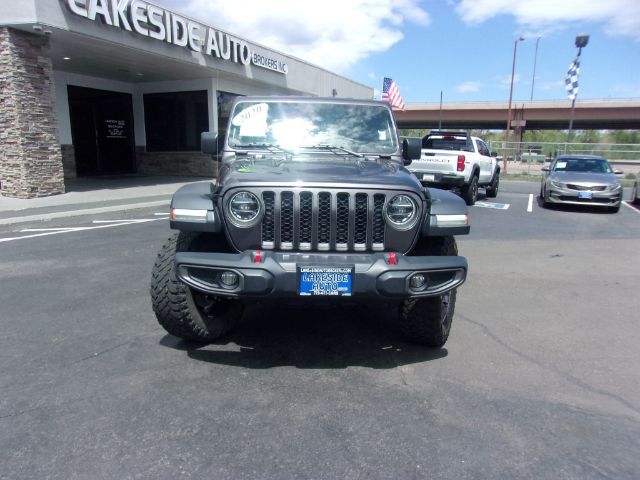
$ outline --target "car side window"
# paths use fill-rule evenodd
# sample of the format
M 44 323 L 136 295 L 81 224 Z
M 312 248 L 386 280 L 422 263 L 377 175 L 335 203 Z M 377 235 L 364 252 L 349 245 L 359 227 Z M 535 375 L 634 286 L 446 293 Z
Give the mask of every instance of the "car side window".
M 480 140 L 476 140 L 478 148 L 478 151 L 481 155 L 486 156 L 490 156 L 490 153 L 488 148 L 484 142 Z

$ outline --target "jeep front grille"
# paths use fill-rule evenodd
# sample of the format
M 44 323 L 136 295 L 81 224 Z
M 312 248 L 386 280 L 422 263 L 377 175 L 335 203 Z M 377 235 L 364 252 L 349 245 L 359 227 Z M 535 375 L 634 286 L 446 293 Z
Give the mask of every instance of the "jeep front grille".
M 383 211 L 386 195 L 382 193 L 369 193 L 292 191 L 263 191 L 264 213 L 261 226 L 261 244 L 263 249 L 335 251 L 383 251 L 385 247 L 386 222 L 383 217 Z

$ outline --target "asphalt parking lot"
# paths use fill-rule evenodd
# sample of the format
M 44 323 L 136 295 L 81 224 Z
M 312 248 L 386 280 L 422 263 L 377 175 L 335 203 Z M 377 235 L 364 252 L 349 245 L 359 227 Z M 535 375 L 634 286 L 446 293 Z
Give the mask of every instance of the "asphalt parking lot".
M 459 291 L 452 332 L 445 349 L 431 350 L 402 342 L 391 313 L 370 307 L 313 311 L 286 308 L 250 309 L 238 328 L 226 338 L 209 346 L 192 345 L 167 335 L 156 323 L 148 300 L 149 276 L 156 252 L 170 233 L 163 210 L 152 208 L 0 227 L 0 359 L 0 478 L 94 479 L 99 478 L 327 478 L 513 478 L 638 479 L 640 475 L 640 329 L 637 291 L 640 280 L 640 211 L 624 205 L 618 214 L 572 208 L 542 209 L 537 202 L 537 183 L 504 182 L 494 203 L 471 208 L 472 234 L 459 239 L 459 251 L 470 260 L 469 280 Z

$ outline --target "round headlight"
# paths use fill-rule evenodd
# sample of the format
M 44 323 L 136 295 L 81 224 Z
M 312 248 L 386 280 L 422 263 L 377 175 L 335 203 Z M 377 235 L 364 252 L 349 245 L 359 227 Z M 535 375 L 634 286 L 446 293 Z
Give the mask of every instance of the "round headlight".
M 385 216 L 389 224 L 396 229 L 409 229 L 414 225 L 417 218 L 417 206 L 415 202 L 410 196 L 400 194 L 393 197 L 387 204 L 385 210 Z
M 235 225 L 241 227 L 247 227 L 253 225 L 261 212 L 261 204 L 257 196 L 244 190 L 233 195 L 228 203 L 229 220 Z

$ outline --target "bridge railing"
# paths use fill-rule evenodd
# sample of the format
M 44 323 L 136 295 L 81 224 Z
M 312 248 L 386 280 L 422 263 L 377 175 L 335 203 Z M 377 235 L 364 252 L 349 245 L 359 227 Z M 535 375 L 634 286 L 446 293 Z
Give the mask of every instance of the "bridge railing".
M 565 154 L 588 155 L 596 155 L 605 157 L 613 164 L 628 165 L 640 169 L 640 144 L 573 143 L 565 142 L 518 142 L 488 141 L 488 147 L 493 152 L 497 152 L 499 160 L 507 159 L 509 165 L 513 164 L 518 166 L 517 170 L 537 172 L 544 163 L 553 160 L 556 156 Z

